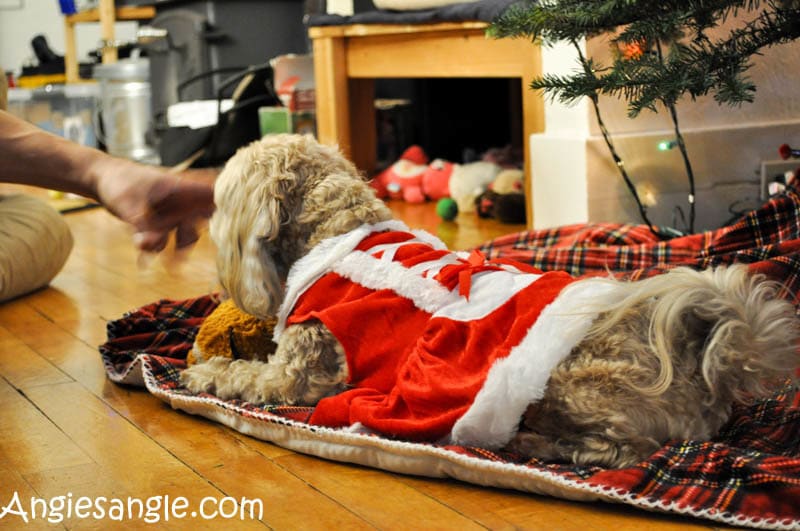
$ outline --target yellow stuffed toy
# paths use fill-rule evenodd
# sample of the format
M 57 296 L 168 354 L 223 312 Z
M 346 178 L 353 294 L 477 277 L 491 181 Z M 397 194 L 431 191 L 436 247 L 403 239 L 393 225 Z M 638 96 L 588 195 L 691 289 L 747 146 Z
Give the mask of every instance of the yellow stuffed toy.
M 219 356 L 237 359 L 265 361 L 277 348 L 272 338 L 277 319 L 263 320 L 247 314 L 234 305 L 233 300 L 227 299 L 219 304 L 205 319 L 197 333 L 192 350 L 187 357 L 187 364 L 191 365 Z

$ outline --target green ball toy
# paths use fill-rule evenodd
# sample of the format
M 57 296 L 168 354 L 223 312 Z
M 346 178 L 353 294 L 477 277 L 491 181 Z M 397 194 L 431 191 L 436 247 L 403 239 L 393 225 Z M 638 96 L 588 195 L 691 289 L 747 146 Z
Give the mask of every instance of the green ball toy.
M 456 202 L 451 198 L 443 198 L 438 201 L 436 208 L 437 215 L 441 218 L 446 221 L 451 221 L 457 217 L 458 213 L 458 207 Z

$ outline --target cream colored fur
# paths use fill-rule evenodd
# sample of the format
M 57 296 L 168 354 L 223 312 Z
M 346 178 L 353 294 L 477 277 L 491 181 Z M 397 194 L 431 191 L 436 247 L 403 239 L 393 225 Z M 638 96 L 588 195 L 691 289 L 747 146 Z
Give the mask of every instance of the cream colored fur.
M 800 332 L 792 304 L 778 297 L 779 285 L 749 274 L 744 265 L 698 272 L 684 267 L 636 283 L 608 280 L 627 292 L 620 303 L 597 302 L 574 311 L 600 313 L 585 339 L 552 371 L 543 399 L 530 405 L 509 448 L 530 457 L 612 467 L 627 466 L 644 459 L 670 438 L 709 439 L 728 420 L 733 402 L 750 400 L 770 392 L 769 384 L 786 379 L 798 365 L 797 345 Z M 264 318 L 275 314 L 282 302 L 285 279 L 291 265 L 322 240 L 345 233 L 365 224 L 389 220 L 391 213 L 338 150 L 321 145 L 310 137 L 276 134 L 243 148 L 229 161 L 216 184 L 215 199 L 217 210 L 211 221 L 211 235 L 218 248 L 218 266 L 221 283 L 241 310 Z M 216 358 L 183 371 L 183 382 L 190 390 L 254 402 L 310 405 L 345 388 L 347 369 L 341 346 L 321 323 L 288 326 L 280 337 L 276 353 L 266 362 Z

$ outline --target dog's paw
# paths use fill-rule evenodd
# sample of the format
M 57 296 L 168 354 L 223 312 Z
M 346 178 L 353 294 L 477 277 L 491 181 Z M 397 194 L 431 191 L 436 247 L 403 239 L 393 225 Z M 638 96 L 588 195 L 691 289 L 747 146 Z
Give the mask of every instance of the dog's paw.
M 220 357 L 214 357 L 206 362 L 193 365 L 182 372 L 180 378 L 182 384 L 189 390 L 194 393 L 209 393 L 213 394 L 216 390 L 218 376 L 225 371 L 232 361 L 228 358 Z

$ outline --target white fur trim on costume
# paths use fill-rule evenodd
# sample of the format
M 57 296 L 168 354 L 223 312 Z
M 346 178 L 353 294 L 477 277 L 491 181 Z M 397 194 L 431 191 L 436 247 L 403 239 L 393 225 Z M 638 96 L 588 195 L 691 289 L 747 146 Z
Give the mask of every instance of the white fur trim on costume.
M 397 262 L 389 262 L 373 256 L 374 247 L 364 252 L 355 251 L 333 266 L 332 271 L 356 283 L 373 290 L 388 289 L 413 302 L 416 307 L 437 317 L 442 317 L 457 321 L 479 320 L 489 315 L 520 291 L 536 281 L 542 275 L 514 273 L 507 270 L 485 271 L 472 275 L 469 299 L 461 296 L 457 287 L 450 291 L 434 278 L 445 266 L 459 263 L 454 254 L 447 254 L 438 259 L 419 263 L 409 268 Z M 381 246 L 383 251 L 393 254 L 395 250 Z M 397 248 L 412 242 L 408 241 L 394 244 Z
M 456 321 L 468 321 L 479 320 L 491 314 L 515 295 L 532 284 L 542 275 L 525 273 L 513 273 L 502 269 L 502 271 L 484 271 L 472 275 L 469 298 L 460 297 L 453 303 L 441 308 L 434 316 L 447 318 Z
M 355 251 L 336 264 L 333 269 L 334 272 L 350 280 L 367 288 L 376 290 L 389 289 L 401 296 L 413 301 L 416 307 L 430 313 L 434 313 L 443 306 L 456 302 L 460 295 L 443 287 L 438 281 L 420 276 L 397 262 L 386 262 L 365 252 Z
M 278 312 L 278 322 L 275 328 L 273 339 L 277 342 L 286 325 L 286 320 L 301 294 L 311 285 L 325 274 L 333 271 L 334 265 L 341 261 L 352 252 L 359 243 L 370 234 L 387 230 L 407 232 L 412 234 L 418 239 L 433 246 L 438 249 L 446 248 L 445 244 L 433 236 L 423 231 L 411 230 L 402 222 L 395 220 L 390 220 L 373 224 L 365 224 L 347 233 L 323 240 L 292 266 L 288 275 L 283 301 Z
M 551 372 L 583 338 L 598 314 L 584 310 L 599 298 L 612 301 L 616 298 L 614 285 L 603 280 L 588 279 L 575 282 L 565 288 L 554 301 L 544 308 L 539 317 L 520 344 L 513 348 L 507 357 L 499 360 L 491 367 L 484 385 L 468 410 L 456 423 L 451 432 L 451 439 L 455 444 L 495 449 L 506 445 L 516 433 L 520 421 L 527 407 L 543 397 Z M 618 296 L 622 296 L 620 290 L 616 290 Z

